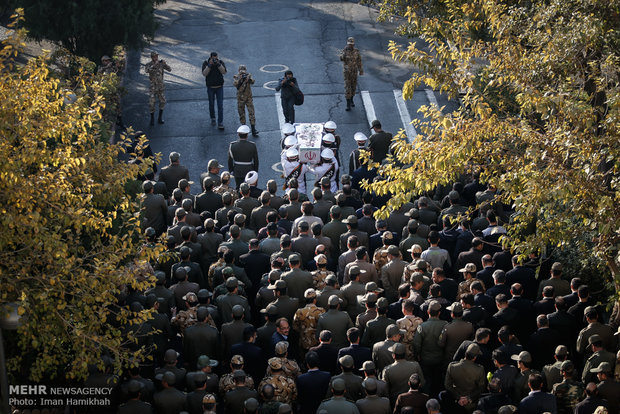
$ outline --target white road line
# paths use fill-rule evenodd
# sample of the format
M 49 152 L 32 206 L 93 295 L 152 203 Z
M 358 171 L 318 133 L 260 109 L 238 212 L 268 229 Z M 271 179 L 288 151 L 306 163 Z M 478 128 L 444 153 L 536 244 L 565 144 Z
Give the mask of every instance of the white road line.
M 368 122 L 369 127 L 371 123 L 371 122 L 377 119 L 376 116 L 373 104 L 368 91 L 361 91 L 361 95 L 362 99 L 365 109 Z
M 400 90 L 393 90 L 394 95 L 399 113 L 409 142 L 411 142 L 417 137 L 417 133 L 414 127 L 411 123 L 411 118 Z
M 281 93 L 279 92 L 278 91 L 275 95 L 278 118 L 281 131 L 285 123 L 285 119 L 281 103 Z
M 435 106 L 439 109 L 438 103 L 433 90 L 429 89 L 425 89 L 425 92 L 428 100 L 430 104 Z

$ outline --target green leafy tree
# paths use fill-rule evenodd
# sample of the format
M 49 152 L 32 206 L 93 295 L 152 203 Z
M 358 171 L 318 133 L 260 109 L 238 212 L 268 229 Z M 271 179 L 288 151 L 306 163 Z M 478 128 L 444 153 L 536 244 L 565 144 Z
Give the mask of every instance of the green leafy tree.
M 620 152 L 620 3 L 598 0 L 528 1 L 475 0 L 466 2 L 439 0 L 428 2 L 379 1 L 384 18 L 395 12 L 402 13 L 406 21 L 399 28 L 407 34 L 420 36 L 420 41 L 403 46 L 392 42 L 388 48 L 395 59 L 411 63 L 416 69 L 402 87 L 403 96 L 410 99 L 417 86 L 431 87 L 453 98 L 460 97 L 462 106 L 452 113 L 444 113 L 437 107 L 422 107 L 426 121 L 417 124 L 418 136 L 411 144 L 401 135 L 395 139 L 393 163 L 380 168 L 385 180 L 372 185 L 379 194 L 395 193 L 390 202 L 379 214 L 384 215 L 412 197 L 457 180 L 465 174 L 479 172 L 483 182 L 495 184 L 501 194 L 500 199 L 513 205 L 516 212 L 509 227 L 510 241 L 518 253 L 540 252 L 551 246 L 556 248 L 571 247 L 585 256 L 595 255 L 602 261 L 617 283 L 620 273 L 618 254 L 620 246 L 620 195 L 619 190 Z
M 111 55 L 115 46 L 122 45 L 131 48 L 141 47 L 147 38 L 152 38 L 157 26 L 153 13 L 155 5 L 164 3 L 165 0 L 92 0 L 69 1 L 63 0 L 16 0 L 25 13 L 25 27 L 29 30 L 29 35 L 36 40 L 45 39 L 58 42 L 74 54 L 86 57 L 96 62 L 105 54 Z
M 64 79 L 51 69 L 45 56 L 31 60 L 24 66 L 15 65 L 15 60 L 22 43 L 19 35 L 6 40 L 0 52 L 0 156 L 3 161 L 0 165 L 0 225 L 3 229 L 0 235 L 0 313 L 7 303 L 18 303 L 23 322 L 9 348 L 9 370 L 19 379 L 41 380 L 61 376 L 76 378 L 86 376 L 88 364 L 102 365 L 101 354 L 113 356 L 118 369 L 131 358 L 144 358 L 146 350 L 137 348 L 138 338 L 126 326 L 146 320 L 148 312 L 132 313 L 127 309 L 116 305 L 126 286 L 143 289 L 152 284 L 147 263 L 136 258 L 140 230 L 136 204 L 124 194 L 124 185 L 139 173 L 140 166 L 119 161 L 119 154 L 125 151 L 127 142 L 111 145 L 99 137 L 110 124 L 101 120 L 105 102 L 101 94 L 104 86 L 100 75 L 93 75 L 91 70 L 82 70 L 75 79 Z

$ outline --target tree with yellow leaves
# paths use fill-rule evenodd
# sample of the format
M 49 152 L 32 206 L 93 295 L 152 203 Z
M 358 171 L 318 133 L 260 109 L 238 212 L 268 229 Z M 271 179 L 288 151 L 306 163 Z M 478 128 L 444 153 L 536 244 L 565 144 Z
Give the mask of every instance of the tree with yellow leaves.
M 464 174 L 478 172 L 482 182 L 495 184 L 503 202 L 512 204 L 516 212 L 509 227 L 510 240 L 518 253 L 540 252 L 549 247 L 573 246 L 586 255 L 596 255 L 607 267 L 615 280 L 618 292 L 620 235 L 620 3 L 597 0 L 506 1 L 496 0 L 405 2 L 398 0 L 378 0 L 384 18 L 395 12 L 403 13 L 405 20 L 398 30 L 421 39 L 404 46 L 391 42 L 389 49 L 394 59 L 411 63 L 417 69 L 403 85 L 403 97 L 410 98 L 417 86 L 430 87 L 462 102 L 459 109 L 449 114 L 434 106 L 421 108 L 427 120 L 417 125 L 419 136 L 411 143 L 402 136 L 395 138 L 393 162 L 379 169 L 386 179 L 371 185 L 378 194 L 396 194 L 379 214 L 384 215 L 412 197 L 457 180 Z
M 127 149 L 127 142 L 112 145 L 101 138 L 109 124 L 101 120 L 105 102 L 101 94 L 101 77 L 83 69 L 75 79 L 64 79 L 52 70 L 45 56 L 31 60 L 25 65 L 15 64 L 22 38 L 19 32 L 3 43 L 0 53 L 0 186 L 0 316 L 8 303 L 16 303 L 23 322 L 19 330 L 8 338 L 8 370 L 17 379 L 41 380 L 58 377 L 77 378 L 86 376 L 89 364 L 103 366 L 101 355 L 113 357 L 118 369 L 132 357 L 138 360 L 145 355 L 145 350 L 136 348 L 137 341 L 126 327 L 147 320 L 148 312 L 132 313 L 119 302 L 127 285 L 140 290 L 151 284 L 147 264 L 135 258 L 140 234 L 136 204 L 124 193 L 124 185 L 138 175 L 140 166 L 119 161 L 119 154 Z

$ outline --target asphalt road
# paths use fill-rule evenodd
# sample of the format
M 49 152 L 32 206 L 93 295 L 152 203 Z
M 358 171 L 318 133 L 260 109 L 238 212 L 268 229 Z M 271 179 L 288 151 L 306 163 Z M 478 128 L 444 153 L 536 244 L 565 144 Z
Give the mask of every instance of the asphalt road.
M 215 158 L 226 166 L 228 144 L 237 139 L 236 132 L 239 122 L 236 106 L 236 91 L 232 84 L 232 76 L 243 63 L 256 80 L 253 90 L 259 138 L 249 138 L 257 144 L 260 162 L 259 187 L 264 188 L 266 181 L 273 178 L 283 183 L 278 172 L 281 140 L 279 107 L 273 86 L 287 68 L 293 71 L 305 96 L 305 103 L 296 109 L 296 122 L 336 122 L 342 141 L 340 155 L 347 169 L 349 153 L 355 148 L 354 133 L 360 131 L 370 135 L 369 126 L 374 116 L 381 121 L 385 130 L 394 133 L 406 127 L 413 133 L 405 121 L 422 117 L 417 111 L 423 105 L 434 103 L 452 109 L 456 105 L 437 93 L 423 88 L 415 92 L 412 100 L 405 102 L 398 98 L 403 83 L 415 69 L 410 65 L 393 62 L 387 50 L 389 39 L 405 45 L 409 41 L 393 34 L 394 24 L 376 22 L 377 11 L 353 2 L 340 1 L 255 0 L 169 1 L 155 11 L 161 25 L 151 46 L 171 66 L 172 72 L 165 75 L 167 104 L 164 114 L 165 124 L 149 127 L 148 98 L 148 77 L 142 67 L 150 60 L 149 49 L 129 53 L 125 85 L 127 93 L 123 101 L 124 120 L 126 124 L 146 132 L 154 151 L 162 154 L 162 165 L 166 164 L 170 151 L 181 152 L 181 163 L 189 168 L 190 178 L 196 182 L 192 187 L 192 193 L 200 193 L 199 174 L 205 170 L 208 159 Z M 224 90 L 224 132 L 210 125 L 207 95 L 201 65 L 211 51 L 216 51 L 227 67 Z M 357 48 L 361 51 L 365 74 L 358 78 L 358 93 L 355 98 L 356 107 L 351 112 L 345 112 L 342 66 L 338 56 L 349 36 L 355 37 Z M 361 90 L 366 98 L 363 103 Z

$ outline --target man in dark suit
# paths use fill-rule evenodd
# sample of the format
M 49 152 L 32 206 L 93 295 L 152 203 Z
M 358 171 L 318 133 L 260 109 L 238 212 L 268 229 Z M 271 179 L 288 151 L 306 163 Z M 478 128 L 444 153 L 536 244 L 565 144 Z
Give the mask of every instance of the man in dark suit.
M 577 303 L 579 299 L 578 296 L 578 289 L 581 285 L 582 284 L 581 279 L 577 278 L 572 278 L 570 284 L 571 293 L 570 294 L 563 297 L 565 301 L 567 308 L 568 309 Z
M 542 391 L 543 383 L 543 377 L 539 374 L 531 374 L 528 380 L 528 384 L 531 391 L 526 397 L 522 399 L 519 405 L 519 414 L 538 414 L 546 412 L 557 413 L 557 403 L 555 395 L 548 393 Z
M 426 411 L 425 405 L 429 398 L 429 396 L 419 390 L 421 381 L 419 375 L 414 373 L 408 379 L 409 391 L 401 394 L 397 397 L 394 409 L 394 414 L 400 414 L 403 407 L 413 407 L 413 413 L 422 413 Z
M 609 408 L 608 402 L 600 397 L 598 393 L 597 384 L 591 382 L 586 385 L 585 391 L 586 393 L 586 398 L 578 404 L 575 409 L 575 414 L 593 414 L 597 407 L 602 406 L 606 408 Z
M 566 344 L 571 349 L 575 349 L 575 342 L 577 335 L 577 324 L 573 317 L 567 313 L 567 309 L 565 297 L 555 297 L 555 312 L 548 314 L 549 326 L 557 332 L 558 336 L 558 341 L 563 344 Z
M 232 345 L 231 350 L 231 355 L 241 355 L 244 359 L 245 363 L 244 367 L 248 375 L 250 375 L 257 385 L 264 376 L 266 362 L 261 348 L 255 344 L 257 336 L 257 332 L 255 326 L 245 326 L 243 333 L 243 342 Z
M 502 326 L 507 325 L 514 331 L 518 324 L 520 316 L 517 310 L 508 306 L 508 300 L 507 296 L 503 294 L 496 295 L 496 304 L 498 311 L 492 317 L 492 325 L 495 330 L 499 330 Z
M 308 368 L 308 372 L 297 377 L 298 403 L 298 409 L 296 412 L 300 414 L 315 414 L 323 398 L 327 393 L 331 377 L 329 372 L 319 370 L 320 362 L 320 357 L 315 351 L 309 351 L 305 357 L 305 361 Z
M 533 304 L 533 311 L 535 315 L 540 315 L 542 314 L 547 315 L 555 312 L 554 287 L 552 286 L 545 286 L 542 291 L 543 298 Z
M 166 229 L 166 222 L 168 210 L 164 197 L 160 194 L 154 194 L 154 186 L 152 181 L 144 181 L 142 185 L 144 193 L 141 201 L 142 219 L 141 226 L 143 230 L 151 226 L 155 231 L 157 236 L 161 235 Z
M 473 295 L 474 305 L 480 307 L 486 311 L 487 315 L 493 315 L 497 310 L 495 303 L 494 298 L 484 293 L 484 289 L 482 284 L 479 280 L 470 285 L 471 294 Z
M 536 319 L 538 329 L 530 336 L 527 344 L 527 348 L 530 352 L 533 360 L 532 365 L 536 370 L 542 370 L 543 366 L 547 364 L 552 364 L 554 361 L 555 348 L 561 343 L 558 340 L 559 336 L 556 331 L 550 329 L 548 319 L 546 315 L 539 315 Z
M 309 351 L 315 352 L 319 358 L 319 370 L 328 372 L 332 375 L 335 375 L 338 371 L 337 363 L 338 357 L 338 349 L 331 345 L 332 339 L 332 333 L 327 330 L 320 331 L 319 340 L 319 345 L 311 348 Z
M 524 290 L 523 296 L 531 300 L 535 300 L 537 293 L 538 284 L 536 279 L 535 272 L 533 269 L 519 262 L 519 257 L 515 255 L 512 259 L 513 269 L 506 273 L 506 282 L 510 287 L 515 283 L 520 283 Z
M 493 285 L 493 274 L 496 269 L 493 262 L 491 255 L 486 254 L 481 258 L 483 269 L 477 272 L 475 277 L 479 280 L 483 282 L 485 287 L 488 288 Z
M 350 355 L 353 357 L 355 370 L 360 370 L 362 366 L 365 361 L 372 360 L 372 352 L 370 348 L 364 347 L 359 345 L 360 339 L 360 330 L 354 327 L 347 330 L 347 337 L 350 343 L 350 346 L 343 348 L 338 351 L 338 359 L 346 355 Z
M 243 267 L 247 276 L 252 283 L 252 288 L 248 290 L 248 297 L 253 299 L 260 286 L 260 282 L 263 274 L 267 273 L 270 269 L 270 257 L 267 255 L 259 251 L 259 239 L 254 238 L 249 241 L 249 252 L 240 256 L 239 266 Z
M 506 283 L 506 276 L 504 270 L 496 270 L 493 274 L 494 286 L 489 288 L 488 286 L 486 294 L 494 299 L 498 294 L 510 295 L 510 287 L 504 283 Z

